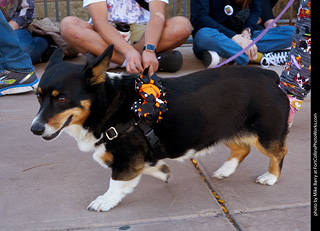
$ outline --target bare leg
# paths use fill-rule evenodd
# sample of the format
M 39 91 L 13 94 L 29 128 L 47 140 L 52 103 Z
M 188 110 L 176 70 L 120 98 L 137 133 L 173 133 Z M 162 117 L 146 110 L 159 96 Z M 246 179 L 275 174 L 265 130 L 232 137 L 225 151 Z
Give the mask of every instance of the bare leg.
M 60 23 L 60 28 L 62 36 L 68 44 L 74 48 L 82 53 L 90 53 L 98 56 L 107 48 L 109 44 L 95 31 L 92 25 L 78 18 L 71 16 L 64 18 Z M 187 18 L 178 16 L 166 20 L 164 29 L 157 48 L 158 52 L 168 51 L 173 49 L 179 46 L 184 43 L 191 34 L 192 26 Z M 114 51 L 111 61 L 120 64 L 124 63 L 124 56 L 118 52 Z M 135 44 L 132 46 L 141 54 L 145 43 L 144 34 L 141 39 Z
M 94 29 L 93 25 L 90 24 L 83 20 L 73 16 L 69 16 L 64 18 L 60 23 L 60 30 L 62 36 L 69 45 L 80 52 L 84 54 L 86 53 L 90 53 L 96 56 L 100 56 L 103 52 L 109 45 Z M 120 64 L 124 63 L 124 56 L 115 50 L 114 50 L 111 61 Z
M 160 52 L 169 51 L 185 43 L 185 42 L 189 37 L 192 31 L 192 27 L 190 22 L 187 18 L 179 16 L 171 18 L 170 18 L 165 21 L 165 26 L 161 37 L 157 48 L 157 52 Z M 138 42 L 134 45 L 135 49 L 141 53 L 145 44 L 145 40 L 144 35 L 143 35 L 139 42 Z

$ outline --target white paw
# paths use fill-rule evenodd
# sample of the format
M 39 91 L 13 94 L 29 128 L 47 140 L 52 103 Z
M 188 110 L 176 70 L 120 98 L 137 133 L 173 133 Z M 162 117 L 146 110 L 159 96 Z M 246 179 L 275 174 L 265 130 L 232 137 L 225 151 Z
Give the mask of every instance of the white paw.
M 97 197 L 94 201 L 93 200 L 87 208 L 87 209 L 91 211 L 102 212 L 108 211 L 112 208 L 116 206 L 119 202 L 120 201 L 115 201 L 111 198 L 106 197 L 106 195 L 102 195 L 102 196 Z
M 277 176 L 274 175 L 268 172 L 265 173 L 257 178 L 255 181 L 257 183 L 259 183 L 263 185 L 274 185 L 277 181 Z
M 111 177 L 110 181 L 109 188 L 107 192 L 101 196 L 98 197 L 92 202 L 90 204 L 87 208 L 88 210 L 100 212 L 101 211 L 108 211 L 119 204 L 121 200 L 126 196 L 124 195 L 131 193 L 135 187 L 136 187 L 140 180 L 141 176 L 141 174 L 131 180 L 127 181 L 123 181 L 113 180 Z
M 220 179 L 222 179 L 226 177 L 229 177 L 236 169 L 239 164 L 239 162 L 237 158 L 233 158 L 230 160 L 225 162 L 218 170 L 213 173 L 213 177 Z

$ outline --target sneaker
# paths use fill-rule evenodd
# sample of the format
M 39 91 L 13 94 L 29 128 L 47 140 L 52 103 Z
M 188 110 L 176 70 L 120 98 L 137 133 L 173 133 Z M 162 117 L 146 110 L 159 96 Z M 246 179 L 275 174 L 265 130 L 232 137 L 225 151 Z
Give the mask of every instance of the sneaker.
M 181 69 L 183 62 L 183 58 L 181 52 L 177 51 L 171 51 L 167 52 L 164 52 L 157 54 L 157 58 L 159 62 L 159 66 L 158 71 L 169 72 L 175 72 Z
M 0 70 L 0 96 L 4 95 L 13 94 L 23 93 L 26 92 L 31 91 L 37 87 L 39 81 L 34 71 L 30 73 L 19 73 L 11 71 L 5 70 Z
M 224 61 L 225 59 L 218 55 L 218 53 L 214 51 L 204 51 L 202 55 L 202 61 L 206 69 L 212 68 L 216 66 L 220 63 Z
M 265 53 L 261 60 L 261 66 L 266 67 L 266 68 L 270 66 L 270 64 L 277 66 L 282 65 L 280 64 L 285 64 L 286 62 L 287 57 L 289 52 L 288 50 L 283 50 L 285 51 L 279 51 L 267 53 Z

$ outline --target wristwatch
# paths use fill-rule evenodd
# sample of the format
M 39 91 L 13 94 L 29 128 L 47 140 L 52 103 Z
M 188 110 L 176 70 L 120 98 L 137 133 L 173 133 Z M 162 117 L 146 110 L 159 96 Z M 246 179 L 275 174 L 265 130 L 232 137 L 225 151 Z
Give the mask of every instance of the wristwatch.
M 151 52 L 156 53 L 156 47 L 155 46 L 150 44 L 146 44 L 143 49 L 144 50 Z

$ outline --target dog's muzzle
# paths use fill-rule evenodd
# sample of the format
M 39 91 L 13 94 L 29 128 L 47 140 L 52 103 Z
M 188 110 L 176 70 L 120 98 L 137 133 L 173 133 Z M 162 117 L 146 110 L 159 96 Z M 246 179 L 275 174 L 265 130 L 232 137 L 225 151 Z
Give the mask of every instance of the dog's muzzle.
M 46 134 L 46 124 L 40 121 L 36 120 L 32 123 L 31 131 L 32 131 L 34 135 L 42 135 L 42 138 L 48 141 L 53 139 L 57 137 L 63 129 L 69 125 L 71 121 L 73 116 L 71 115 L 70 115 L 61 128 L 54 132 L 55 133 L 50 134 Z

